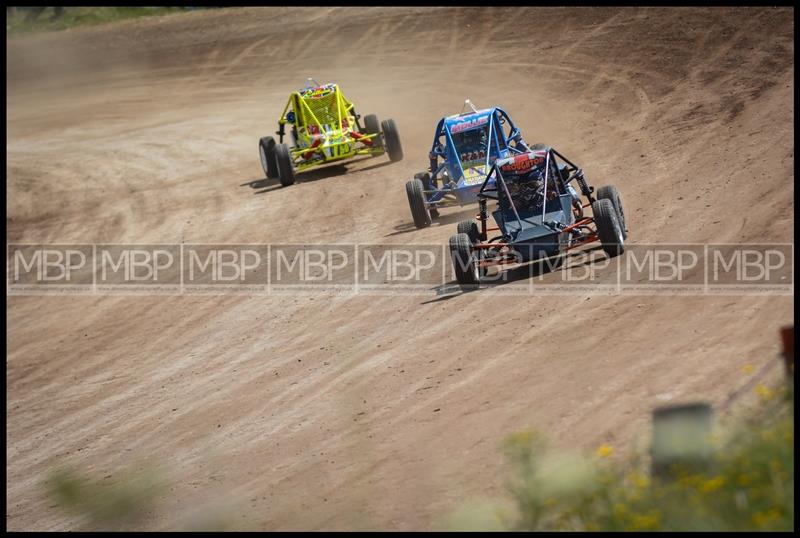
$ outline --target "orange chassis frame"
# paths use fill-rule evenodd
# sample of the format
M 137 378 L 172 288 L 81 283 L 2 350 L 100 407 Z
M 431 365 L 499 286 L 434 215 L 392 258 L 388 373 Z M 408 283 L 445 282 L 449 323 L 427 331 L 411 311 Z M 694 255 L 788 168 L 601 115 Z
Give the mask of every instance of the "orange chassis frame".
M 478 265 L 481 268 L 518 263 L 518 259 L 514 256 L 512 252 L 500 252 L 497 258 L 486 260 L 481 260 Z M 594 217 L 581 217 L 575 209 L 576 222 L 563 229 L 560 233 L 566 233 L 576 228 L 585 227 L 594 223 Z M 600 240 L 596 229 L 584 237 L 578 239 L 576 243 L 566 247 L 564 251 L 571 250 L 592 242 Z M 480 223 L 481 231 L 480 237 L 487 238 L 487 231 L 499 231 L 499 227 L 487 227 L 488 215 L 483 215 L 479 213 L 475 218 Z M 508 248 L 514 246 L 511 243 L 489 242 L 474 244 L 472 248 L 477 250 L 499 248 Z M 591 202 L 582 205 L 582 209 L 591 206 Z

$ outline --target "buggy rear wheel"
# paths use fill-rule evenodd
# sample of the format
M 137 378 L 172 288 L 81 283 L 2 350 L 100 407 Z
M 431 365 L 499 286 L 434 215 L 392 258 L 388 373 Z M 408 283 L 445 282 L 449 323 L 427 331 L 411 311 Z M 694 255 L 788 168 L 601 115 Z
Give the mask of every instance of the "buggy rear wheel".
M 396 125 L 393 119 L 387 119 L 382 122 L 381 125 L 385 141 L 385 146 L 391 162 L 396 162 L 403 160 L 403 151 Z
M 468 236 L 472 244 L 475 244 L 479 242 L 479 232 L 477 224 L 474 220 L 470 219 L 460 221 L 457 225 L 457 233 L 460 234 L 462 233 Z
M 381 139 L 380 128 L 381 125 L 376 115 L 371 114 L 364 116 L 364 123 L 366 134 L 371 135 L 376 135 L 371 139 L 373 143 L 373 147 L 378 148 L 383 148 L 383 140 Z
M 612 203 L 609 199 L 598 199 L 592 205 L 592 209 L 597 230 L 603 249 L 609 257 L 614 257 L 624 252 L 624 238 L 621 226 L 620 226 L 616 211 Z
M 274 154 L 276 143 L 273 137 L 269 136 L 259 139 L 259 155 L 263 171 L 268 179 L 273 179 L 278 177 L 278 173 L 275 155 Z
M 609 199 L 612 203 L 617 214 L 619 223 L 623 233 L 623 238 L 627 239 L 627 226 L 620 195 L 618 189 L 612 185 L 607 185 L 599 188 L 597 192 L 597 199 Z
M 450 252 L 456 278 L 462 289 L 473 289 L 477 287 L 479 283 L 479 273 L 477 259 L 472 249 L 472 244 L 467 234 L 463 233 L 459 233 L 450 237 L 449 244 Z
M 406 183 L 406 189 L 408 200 L 415 226 L 419 229 L 427 227 L 431 224 L 431 217 L 426 207 L 425 195 L 423 191 L 423 182 L 416 178 Z
M 277 166 L 278 176 L 282 186 L 289 186 L 295 183 L 295 175 L 290 150 L 286 144 L 279 144 L 275 146 L 274 154 Z

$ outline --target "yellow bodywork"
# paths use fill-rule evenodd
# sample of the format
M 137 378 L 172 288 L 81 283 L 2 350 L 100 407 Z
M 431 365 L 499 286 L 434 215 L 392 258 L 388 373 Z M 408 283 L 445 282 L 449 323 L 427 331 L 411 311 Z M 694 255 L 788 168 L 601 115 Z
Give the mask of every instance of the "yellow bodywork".
M 291 93 L 278 123 L 282 126 L 292 124 L 296 132 L 296 145 L 290 149 L 294 166 L 299 171 L 314 166 L 353 157 L 357 155 L 379 155 L 384 153 L 384 148 L 365 145 L 362 141 L 374 139 L 380 133 L 364 134 L 358 132 L 353 103 L 347 100 L 337 84 L 328 84 Z M 290 121 L 289 113 L 293 111 L 294 121 Z

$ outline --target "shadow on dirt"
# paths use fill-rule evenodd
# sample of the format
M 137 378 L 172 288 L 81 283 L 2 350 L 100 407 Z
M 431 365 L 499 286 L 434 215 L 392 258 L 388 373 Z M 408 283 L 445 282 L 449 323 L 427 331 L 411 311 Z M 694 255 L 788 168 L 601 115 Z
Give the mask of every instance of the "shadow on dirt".
M 343 164 L 338 164 L 327 167 L 296 174 L 295 179 L 295 183 L 303 183 L 312 182 L 331 177 L 341 176 L 347 172 L 347 167 Z M 276 190 L 283 188 L 278 179 L 260 178 L 243 183 L 238 186 L 242 187 L 247 186 L 256 191 L 252 194 L 260 194 Z
M 319 180 L 343 175 L 348 172 L 347 164 L 353 165 L 366 161 L 366 158 L 347 162 L 348 163 L 332 164 L 301 173 L 296 173 L 295 179 L 296 183 L 314 182 Z M 256 191 L 252 194 L 261 194 L 283 188 L 278 179 L 258 178 L 239 185 L 241 187 L 247 186 Z M 357 173 L 381 168 L 393 163 L 387 160 L 361 168 L 354 168 L 350 173 Z
M 567 253 L 562 257 L 555 257 L 526 263 L 494 273 L 481 280 L 480 286 L 462 289 L 455 279 L 430 289 L 436 293 L 438 297 L 419 303 L 423 305 L 442 301 L 483 289 L 499 287 L 542 276 L 561 270 L 562 271 L 574 270 L 595 263 L 594 257 L 603 251 L 600 245 Z
M 447 213 L 447 209 L 443 210 L 439 218 L 434 219 L 431 224 L 431 227 L 443 226 L 447 226 L 475 216 L 478 208 L 465 208 L 453 213 Z M 412 220 L 411 221 L 394 226 L 395 231 L 383 236 L 388 237 L 418 231 Z M 454 225 L 451 233 L 455 234 L 456 230 Z M 411 218 L 409 210 L 409 220 Z
M 393 164 L 392 161 L 384 160 L 385 161 L 378 162 L 362 168 L 355 168 L 352 172 L 361 172 L 373 170 L 381 168 Z M 357 162 L 364 162 L 364 160 L 356 161 Z

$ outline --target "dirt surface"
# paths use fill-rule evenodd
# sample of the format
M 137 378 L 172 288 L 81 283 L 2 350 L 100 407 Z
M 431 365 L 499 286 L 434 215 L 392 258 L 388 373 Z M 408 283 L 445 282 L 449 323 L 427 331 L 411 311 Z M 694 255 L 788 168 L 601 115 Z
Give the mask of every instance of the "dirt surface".
M 593 185 L 617 184 L 627 208 L 631 242 L 793 242 L 793 11 L 788 9 L 410 8 L 252 8 L 215 10 L 7 40 L 7 242 L 370 242 L 443 244 L 472 209 L 447 211 L 439 223 L 418 232 L 412 225 L 403 184 L 424 166 L 436 120 L 459 111 L 466 97 L 480 106 L 503 105 L 531 142 L 545 141 L 580 162 Z M 589 451 L 606 442 L 623 452 L 647 432 L 651 407 L 667 402 L 705 400 L 718 404 L 746 380 L 742 366 L 774 360 L 780 325 L 793 322 L 792 297 L 573 296 L 550 298 L 481 291 L 440 299 L 424 296 L 9 297 L 7 303 L 7 529 L 66 530 L 82 525 L 45 497 L 42 481 L 53 467 L 71 465 L 112 482 L 128 465 L 159 465 L 167 485 L 146 523 L 146 529 L 186 528 L 218 512 L 242 529 L 430 529 L 462 501 L 503 493 L 501 439 L 528 426 L 544 431 L 558 447 Z M 339 83 L 361 111 L 396 120 L 407 157 L 391 165 L 385 157 L 303 174 L 291 189 L 263 180 L 255 144 L 272 130 L 287 96 L 308 77 Z

